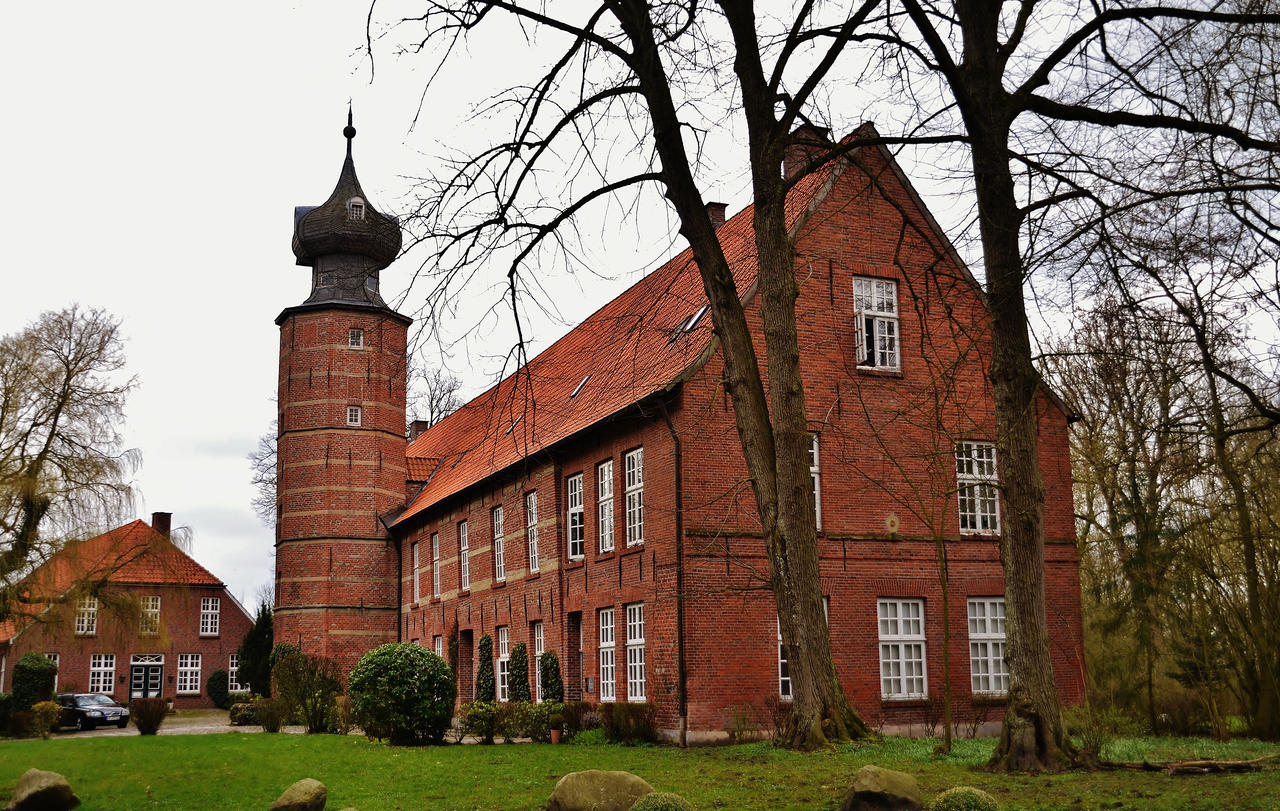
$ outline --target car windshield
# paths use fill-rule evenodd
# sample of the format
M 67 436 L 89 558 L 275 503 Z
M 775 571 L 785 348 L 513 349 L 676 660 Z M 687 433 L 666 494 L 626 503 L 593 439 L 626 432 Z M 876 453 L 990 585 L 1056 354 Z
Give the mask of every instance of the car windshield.
M 103 695 L 85 695 L 76 697 L 76 702 L 77 706 L 85 707 L 96 706 L 114 706 L 115 702 L 110 697 Z

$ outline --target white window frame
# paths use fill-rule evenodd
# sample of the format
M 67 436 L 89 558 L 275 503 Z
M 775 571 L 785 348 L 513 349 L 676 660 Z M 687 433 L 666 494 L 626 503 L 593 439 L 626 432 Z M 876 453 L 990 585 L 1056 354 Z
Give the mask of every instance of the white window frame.
M 999 696 L 1008 695 L 1010 676 L 1005 658 L 1007 642 L 1006 627 L 1006 603 L 1003 597 L 969 598 L 967 604 L 971 675 L 971 690 L 972 694 Z
M 601 608 L 598 612 L 599 639 L 598 644 L 599 656 L 599 699 L 603 702 L 616 702 L 616 653 L 615 608 Z
M 505 582 L 506 578 L 505 565 L 504 520 L 504 510 L 502 505 L 497 505 L 491 512 L 493 538 L 494 574 L 496 582 Z
M 432 551 L 432 575 L 433 597 L 437 599 L 441 597 L 440 551 L 439 537 L 439 533 L 432 533 L 431 537 Z
M 789 671 L 789 663 L 785 648 L 783 647 L 780 626 L 780 619 L 776 619 L 778 655 L 779 695 L 781 701 L 791 701 L 793 697 L 791 681 Z M 823 595 L 824 620 L 829 625 L 829 609 L 830 597 Z
M 538 572 L 540 568 L 538 541 L 538 519 L 537 514 L 538 508 L 537 491 L 531 491 L 525 494 L 526 536 L 528 551 L 529 568 L 530 572 Z
M 437 656 L 443 659 L 444 657 L 444 637 L 441 635 L 433 635 L 433 649 Z
M 418 542 L 413 542 L 411 548 L 412 570 L 412 600 L 415 604 L 421 601 L 420 572 L 420 551 Z
M 228 692 L 233 693 L 242 692 L 246 692 L 246 685 L 242 685 L 239 681 L 239 652 L 233 652 L 229 654 L 227 676 L 228 674 Z
M 97 624 L 97 618 L 99 607 L 99 600 L 93 596 L 83 596 L 78 601 L 74 632 L 76 636 L 96 636 Z
M 820 455 L 820 437 L 819 433 L 812 433 L 809 451 L 809 471 L 811 476 L 815 515 L 816 528 L 817 532 L 822 532 L 822 513 Z
M 220 633 L 220 607 L 221 601 L 219 597 L 201 597 L 200 632 L 200 637 L 217 637 Z
M 884 700 L 901 700 L 922 699 L 928 697 L 927 653 L 924 621 L 924 601 L 920 599 L 879 598 L 877 602 L 881 675 L 881 695 Z
M 643 446 L 626 453 L 624 457 L 625 483 L 626 534 L 626 545 L 629 547 L 644 544 Z
M 463 519 L 457 526 L 459 549 L 460 579 L 460 587 L 462 591 L 470 591 L 469 539 L 468 522 Z
M 55 667 L 60 669 L 60 654 L 57 652 L 46 652 L 44 655 L 46 659 L 53 663 Z M 60 672 L 55 671 L 53 686 L 53 692 L 56 694 L 58 687 Z
M 358 427 L 362 426 L 362 410 L 361 406 L 355 405 L 348 405 L 346 408 L 346 425 L 354 427 Z
M 178 656 L 177 677 L 175 692 L 179 695 L 194 695 L 200 693 L 201 681 L 202 653 L 180 653 Z
M 645 620 L 643 603 L 633 603 L 625 606 L 627 626 L 626 650 L 627 654 L 627 702 L 646 702 L 645 645 Z
M 614 551 L 614 493 L 613 460 L 609 459 L 598 464 L 596 468 L 597 488 L 598 544 L 599 552 L 603 554 Z
M 996 450 L 993 442 L 962 441 L 956 443 L 956 464 L 959 528 L 961 534 L 998 534 L 1000 530 L 1000 514 Z
M 139 634 L 149 636 L 159 635 L 161 626 L 161 597 L 157 595 L 142 595 L 140 601 Z
M 899 311 L 897 300 L 897 282 L 893 280 L 865 277 L 853 277 L 857 363 L 857 367 L 890 370 L 899 370 L 901 366 L 900 351 Z
M 534 700 L 538 703 L 543 702 L 543 688 L 541 676 L 541 658 L 545 651 L 545 633 L 542 621 L 537 621 L 532 624 L 532 633 L 534 649 L 535 693 Z
M 503 702 L 509 701 L 510 672 L 509 667 L 509 630 L 507 626 L 498 626 L 496 630 L 498 646 L 497 675 L 497 700 Z
M 90 657 L 89 679 L 88 686 L 89 692 L 94 693 L 113 694 L 115 687 L 115 664 L 116 658 L 114 653 L 93 653 Z
M 364 330 L 360 328 L 349 328 L 348 345 L 350 349 L 363 349 L 365 345 L 364 342 Z
M 585 516 L 583 502 L 583 473 L 577 473 L 566 478 L 566 530 L 568 559 L 573 560 L 582 560 L 585 556 Z

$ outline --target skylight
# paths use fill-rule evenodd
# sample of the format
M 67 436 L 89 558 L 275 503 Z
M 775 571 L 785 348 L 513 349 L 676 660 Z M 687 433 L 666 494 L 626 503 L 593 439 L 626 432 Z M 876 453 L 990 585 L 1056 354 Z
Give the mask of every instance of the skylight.
M 695 327 L 708 309 L 708 305 L 703 305 L 698 311 L 688 318 L 681 328 L 683 332 L 689 332 Z
M 574 389 L 570 396 L 570 399 L 574 399 L 581 391 L 591 377 L 591 374 L 587 374 Z
M 509 427 L 506 429 L 505 434 L 510 435 L 518 423 L 522 420 L 524 415 L 522 414 L 514 419 Z

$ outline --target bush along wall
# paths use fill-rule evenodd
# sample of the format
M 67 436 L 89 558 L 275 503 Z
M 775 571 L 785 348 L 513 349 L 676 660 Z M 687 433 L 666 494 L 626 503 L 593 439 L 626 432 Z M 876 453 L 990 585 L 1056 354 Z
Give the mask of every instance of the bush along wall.
M 563 702 L 564 691 L 558 658 L 554 651 L 547 651 L 540 656 L 538 665 L 540 672 L 542 688 L 542 700 L 548 702 Z
M 13 678 L 13 703 L 12 708 L 14 712 L 30 712 L 37 702 L 52 700 L 55 679 L 59 668 L 50 660 L 41 654 L 34 652 L 29 652 L 20 658 L 14 667 Z
M 509 701 L 514 702 L 529 702 L 532 698 L 528 675 L 529 669 L 527 650 L 525 643 L 519 642 L 512 648 L 509 665 Z
M 491 637 L 486 633 L 480 639 L 478 645 L 478 655 L 479 659 L 477 671 L 475 701 L 480 702 L 495 702 L 496 690 L 496 684 L 494 672 L 493 645 Z

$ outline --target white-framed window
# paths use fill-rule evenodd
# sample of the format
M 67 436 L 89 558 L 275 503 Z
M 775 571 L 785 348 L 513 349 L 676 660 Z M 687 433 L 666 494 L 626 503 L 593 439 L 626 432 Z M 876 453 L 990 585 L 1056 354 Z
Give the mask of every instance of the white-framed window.
M 178 663 L 176 693 L 181 694 L 196 694 L 200 693 L 201 677 L 201 653 L 186 653 L 178 655 Z
M 436 655 L 443 659 L 444 657 L 444 639 L 442 635 L 435 635 L 433 638 L 433 648 Z
M 965 534 L 999 533 L 1000 529 L 999 505 L 995 445 L 989 442 L 962 441 L 956 444 L 956 464 L 960 533 Z
M 541 677 L 541 658 L 545 650 L 545 642 L 544 627 L 542 621 L 532 622 L 532 633 L 534 649 L 535 693 L 534 700 L 539 703 L 543 701 L 543 687 Z
M 539 563 L 537 514 L 538 504 L 536 491 L 526 493 L 525 500 L 526 526 L 526 537 L 528 549 L 529 568 L 531 572 L 539 571 Z
M 616 677 L 615 660 L 616 656 L 615 623 L 614 608 L 609 608 L 599 609 L 599 696 L 601 701 L 616 701 Z
M 793 699 L 792 689 L 787 651 L 783 645 L 780 626 L 780 620 L 776 620 L 778 652 L 779 694 L 781 700 L 788 701 Z M 829 624 L 829 609 L 830 597 L 823 595 L 824 620 Z
M 895 370 L 900 368 L 897 295 L 897 285 L 895 281 L 861 277 L 855 277 L 853 281 L 858 366 Z
M 412 599 L 415 603 L 420 602 L 421 598 L 420 579 L 420 551 L 418 542 L 414 542 L 411 546 L 412 568 Z
M 247 691 L 248 685 L 241 684 L 239 680 L 239 653 L 232 653 L 229 655 L 228 670 L 228 691 L 233 693 Z
M 89 692 L 110 694 L 114 693 L 115 675 L 115 653 L 93 653 L 90 658 L 89 685 Z
M 460 586 L 463 591 L 469 591 L 470 587 L 469 544 L 468 522 L 464 520 L 458 524 L 457 528 L 459 547 L 460 575 Z
M 200 636 L 218 636 L 220 632 L 220 597 L 201 597 Z
M 596 467 L 597 477 L 598 546 L 600 554 L 614 551 L 614 498 L 613 462 L 611 458 L 600 463 Z
M 75 636 L 92 636 L 96 634 L 99 602 L 97 598 L 92 596 L 84 596 L 77 601 L 77 609 L 75 621 Z
M 626 532 L 626 546 L 632 546 L 644 543 L 643 448 L 637 448 L 624 455 L 625 485 Z
M 145 595 L 140 598 L 141 608 L 139 633 L 145 635 L 157 635 L 160 630 L 160 615 L 161 599 L 159 595 Z
M 811 435 L 809 454 L 809 468 L 812 484 L 812 492 L 814 503 L 816 528 L 820 533 L 822 529 L 821 486 L 819 442 L 819 434 L 815 433 Z
M 362 410 L 360 406 L 350 405 L 346 409 L 346 421 L 348 426 L 362 426 Z
M 922 599 L 879 599 L 878 604 L 878 615 L 882 694 L 883 699 L 904 699 L 923 698 L 927 696 L 927 682 L 925 666 L 925 638 Z
M 568 548 L 568 556 L 570 560 L 582 560 L 585 554 L 585 518 L 583 502 L 583 475 L 579 473 L 566 478 L 566 498 L 567 510 L 566 521 Z
M 349 341 L 349 348 L 354 349 L 364 349 L 364 333 L 363 329 L 357 328 L 350 328 L 348 337 Z
M 1005 695 L 1009 691 L 1010 676 L 1005 658 L 1006 650 L 1006 605 L 1004 597 L 970 598 L 968 602 L 968 624 L 970 644 L 971 680 L 971 689 L 974 694 Z
M 496 628 L 498 647 L 497 676 L 497 700 L 505 702 L 509 700 L 509 682 L 510 678 L 509 665 L 509 629 L 505 626 L 500 626 Z
M 432 553 L 432 590 L 433 597 L 438 598 L 441 596 L 440 551 L 439 538 L 438 533 L 432 533 L 431 537 Z
M 646 700 L 645 655 L 645 634 L 644 603 L 635 603 L 626 606 L 627 635 L 626 640 L 627 672 L 627 701 L 632 702 L 642 702 Z
M 494 571 L 495 581 L 504 582 L 506 578 L 505 569 L 504 528 L 504 511 L 502 505 L 497 505 L 491 512 L 493 539 Z
M 60 667 L 60 654 L 56 652 L 45 652 L 45 658 L 52 663 L 56 668 Z M 60 672 L 55 671 L 53 685 L 53 692 L 57 693 Z

